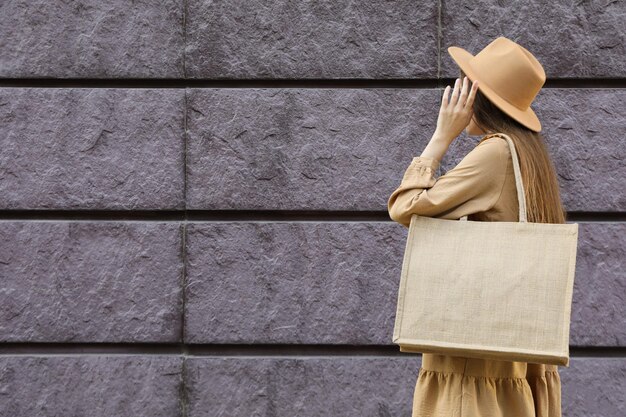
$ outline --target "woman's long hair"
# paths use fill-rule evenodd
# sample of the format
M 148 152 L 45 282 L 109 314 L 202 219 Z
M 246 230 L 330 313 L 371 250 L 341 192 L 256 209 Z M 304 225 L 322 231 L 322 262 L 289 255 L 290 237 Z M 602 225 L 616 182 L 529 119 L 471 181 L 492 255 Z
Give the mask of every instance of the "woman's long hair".
M 485 132 L 490 133 L 502 132 L 510 136 L 515 146 L 519 161 L 522 180 L 526 194 L 527 222 L 544 223 L 565 223 L 567 214 L 561 200 L 558 180 L 553 162 L 550 157 L 542 134 L 531 130 L 522 125 L 510 117 L 489 101 L 490 100 L 477 89 L 473 105 L 473 119 L 476 125 Z M 461 81 L 465 75 L 461 70 Z

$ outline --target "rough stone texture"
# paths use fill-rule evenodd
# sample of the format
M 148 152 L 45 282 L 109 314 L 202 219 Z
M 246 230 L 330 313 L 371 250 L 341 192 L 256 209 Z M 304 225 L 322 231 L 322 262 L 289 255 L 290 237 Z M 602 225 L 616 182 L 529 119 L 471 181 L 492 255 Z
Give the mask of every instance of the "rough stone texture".
M 285 355 L 274 357 L 215 356 L 160 355 L 138 343 L 179 343 L 184 329 L 186 343 L 250 343 L 254 353 L 268 353 L 256 343 L 390 345 L 406 230 L 393 222 L 324 222 L 218 222 L 189 224 L 186 246 L 181 222 L 0 221 L 0 346 L 24 341 L 26 351 L 39 343 L 89 343 L 95 346 L 63 345 L 63 355 L 0 355 L 0 416 L 168 416 L 409 416 L 420 355 L 366 356 L 359 350 L 345 356 Z M 425 147 L 435 127 L 442 89 L 199 89 L 184 89 L 92 88 L 79 80 L 79 88 L 0 88 L 0 210 L 178 210 L 189 209 L 386 211 L 386 201 L 411 160 Z M 458 68 L 445 49 L 454 44 L 476 53 L 498 35 L 510 36 L 537 55 L 550 78 L 624 78 L 626 35 L 623 2 L 483 2 L 476 3 L 395 1 L 217 2 L 208 0 L 84 2 L 8 0 L 0 3 L 0 77 L 4 78 L 149 79 L 434 79 L 457 76 Z M 543 89 L 534 103 L 558 172 L 565 207 L 570 211 L 626 212 L 624 187 L 626 152 L 621 140 L 626 127 L 626 95 L 621 89 Z M 570 345 L 624 347 L 626 340 L 625 222 L 581 223 Z M 620 357 L 573 357 L 568 368 L 561 367 L 564 417 L 626 415 L 626 361 Z M 479 141 L 463 135 L 443 158 L 440 175 L 453 167 Z M 102 342 L 134 355 L 89 355 Z M 440 8 L 443 38 L 437 41 Z
M 390 2 L 381 0 L 354 2 L 348 0 L 304 2 L 247 1 L 217 2 L 206 0 L 189 0 L 187 4 L 186 35 L 186 73 L 189 78 L 380 78 L 435 78 L 437 74 L 437 30 L 438 8 L 436 1 L 420 2 L 405 0 Z
M 417 150 L 429 140 L 436 122 L 437 91 L 431 90 L 372 89 L 191 89 L 188 94 L 188 114 L 187 207 L 191 209 L 243 209 L 382 210 L 384 196 L 397 186 L 401 172 L 410 161 L 410 149 Z
M 398 261 L 402 256 L 403 232 L 383 222 L 367 223 L 295 223 L 221 222 L 212 224 L 190 223 L 187 232 L 187 280 L 185 311 L 185 341 L 192 343 L 204 342 L 217 343 L 363 343 L 390 344 L 399 278 Z
M 182 357 L 172 356 L 61 356 L 42 357 L 24 356 L 0 356 L 0 415 L 4 417 L 23 416 L 54 417 L 60 416 L 69 417 L 124 417 L 169 417 L 182 416 L 179 396 L 182 380 Z
M 187 207 L 193 209 L 351 210 L 356 211 L 385 210 L 388 197 L 398 185 L 411 159 L 423 150 L 435 129 L 442 92 L 438 90 L 378 89 L 190 89 L 188 96 L 188 176 Z M 626 93 L 611 89 L 548 89 L 538 96 L 535 108 L 544 125 L 543 135 L 559 176 L 564 204 L 569 211 L 626 211 L 626 198 L 623 192 L 623 179 L 626 175 L 626 149 L 619 140 L 626 127 Z M 464 133 L 452 145 L 442 161 L 440 175 L 454 166 L 479 141 L 480 136 L 469 137 Z
M 212 224 L 192 223 L 187 226 L 187 285 L 185 309 L 185 342 L 192 343 L 281 343 L 390 345 L 396 312 L 397 294 L 407 229 L 392 222 L 309 222 L 303 223 L 221 222 Z M 570 336 L 570 345 L 595 346 L 599 345 L 626 346 L 626 304 L 624 300 L 624 249 L 626 241 L 626 227 L 620 223 L 580 223 L 578 256 Z
M 609 358 L 583 357 L 572 360 L 569 368 L 559 367 L 562 385 L 562 411 L 563 417 L 617 417 L 626 415 L 626 361 L 623 357 Z
M 297 358 L 191 358 L 186 360 L 185 375 L 189 417 L 294 416 L 410 416 L 413 392 L 420 365 L 419 355 L 390 357 L 319 357 Z
M 618 78 L 626 76 L 626 24 L 624 2 L 618 1 L 596 2 L 592 1 L 576 2 L 561 0 L 548 2 L 536 1 L 528 2 L 483 0 L 476 2 L 455 0 L 442 2 L 442 24 L 441 61 L 443 77 L 457 77 L 459 68 L 447 51 L 448 46 L 460 46 L 475 55 L 497 36 L 505 36 L 529 50 L 541 62 L 548 78 L 581 78 L 594 77 Z
M 0 330 L 0 342 L 180 342 L 182 311 L 182 226 L 174 223 L 125 222 L 6 222 L 0 222 Z
M 7 0 L 0 3 L 0 76 L 10 78 L 182 78 L 184 74 L 184 63 L 183 2 L 179 0 L 154 1 L 140 0 L 130 2 L 123 0 L 103 1 L 85 0 L 68 2 L 61 0 Z
M 626 346 L 626 222 L 612 223 L 579 223 L 578 254 L 572 308 L 571 335 L 570 344 L 584 346 Z
M 182 209 L 184 205 L 184 89 L 153 89 L 0 88 L 0 145 L 2 149 L 0 153 L 0 209 L 122 209 L 126 210 L 169 209 Z
M 626 193 L 624 193 L 624 178 L 626 178 L 626 147 L 623 143 L 623 137 L 626 130 L 626 91 L 622 89 L 601 89 L 545 89 L 536 98 L 536 107 L 541 121 L 546 127 L 545 137 L 556 168 L 561 187 L 562 199 L 568 211 L 626 211 Z
M 311 416 L 316 415 L 339 416 L 410 416 L 415 383 L 421 363 L 421 355 L 401 355 L 396 357 L 345 357 L 271 358 L 191 358 L 186 361 L 185 374 L 189 417 L 231 417 L 259 415 L 274 416 Z M 622 358 L 573 358 L 569 368 L 559 367 L 562 384 L 563 417 L 601 416 L 606 417 L 623 416 L 626 410 L 623 393 L 626 386 L 626 361 Z

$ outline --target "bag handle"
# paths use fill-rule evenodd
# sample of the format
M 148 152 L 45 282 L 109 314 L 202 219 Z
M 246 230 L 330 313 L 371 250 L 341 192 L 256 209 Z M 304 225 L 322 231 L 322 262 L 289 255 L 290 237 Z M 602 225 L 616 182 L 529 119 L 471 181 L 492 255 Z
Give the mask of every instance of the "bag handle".
M 512 157 L 518 201 L 519 205 L 519 222 L 527 223 L 527 212 L 526 207 L 525 192 L 522 180 L 518 157 L 512 139 L 507 134 L 501 133 L 493 133 L 495 134 L 490 134 L 484 138 L 495 136 L 500 136 L 506 139 L 510 149 Z M 467 221 L 467 215 L 460 217 L 460 221 Z

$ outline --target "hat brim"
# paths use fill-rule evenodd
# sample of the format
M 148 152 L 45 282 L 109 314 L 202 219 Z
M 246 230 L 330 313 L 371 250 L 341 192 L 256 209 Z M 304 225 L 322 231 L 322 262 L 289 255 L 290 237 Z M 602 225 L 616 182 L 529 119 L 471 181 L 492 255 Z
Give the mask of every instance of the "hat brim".
M 472 69 L 468 62 L 474 55 L 459 47 L 451 46 L 447 48 L 448 53 L 466 75 L 472 81 L 479 80 L 478 88 L 491 102 L 505 113 L 517 121 L 531 130 L 536 132 L 540 132 L 542 128 L 541 124 L 536 114 L 530 106 L 525 111 L 521 110 L 502 98 L 493 90 L 480 80 L 480 78 Z

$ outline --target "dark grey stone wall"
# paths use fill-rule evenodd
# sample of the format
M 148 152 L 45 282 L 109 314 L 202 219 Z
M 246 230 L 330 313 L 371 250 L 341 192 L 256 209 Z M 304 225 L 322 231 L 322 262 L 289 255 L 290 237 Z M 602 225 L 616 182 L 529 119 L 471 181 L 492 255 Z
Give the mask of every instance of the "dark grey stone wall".
M 505 35 L 532 50 L 543 64 L 549 80 L 534 104 L 557 170 L 568 217 L 581 225 L 571 328 L 571 367 L 561 367 L 563 416 L 626 416 L 626 210 L 624 133 L 626 125 L 624 2 L 529 2 L 297 1 L 272 2 L 185 0 L 116 2 L 10 0 L 0 3 L 0 417 L 39 416 L 408 416 L 421 355 L 400 353 L 391 340 L 406 229 L 388 219 L 386 201 L 412 157 L 420 153 L 434 131 L 440 95 L 458 73 L 445 48 L 455 44 L 476 53 L 496 36 Z M 473 147 L 476 139 L 462 135 L 441 162 L 445 172 Z

